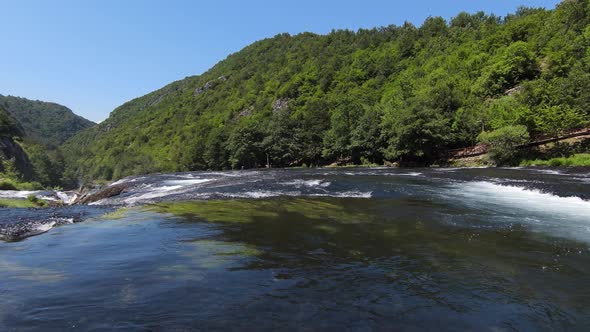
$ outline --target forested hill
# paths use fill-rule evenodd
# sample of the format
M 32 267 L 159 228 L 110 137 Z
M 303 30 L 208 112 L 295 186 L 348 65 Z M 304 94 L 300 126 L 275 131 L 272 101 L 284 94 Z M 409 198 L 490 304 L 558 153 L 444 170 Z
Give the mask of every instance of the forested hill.
M 94 123 L 75 114 L 68 108 L 59 104 L 17 97 L 0 95 L 0 106 L 10 113 L 24 131 L 25 136 L 33 140 L 48 146 L 57 147 L 81 130 L 91 127 Z
M 429 164 L 443 157 L 448 149 L 473 145 L 482 131 L 506 130 L 531 135 L 556 132 L 585 124 L 590 115 L 590 6 L 588 0 L 569 0 L 552 10 L 523 8 L 506 17 L 477 13 L 461 13 L 449 21 L 436 17 L 428 18 L 419 28 L 410 24 L 355 31 L 334 31 L 327 35 L 305 33 L 294 36 L 283 34 L 257 42 L 230 56 L 202 75 L 186 78 L 116 108 L 106 121 L 77 135 L 65 144 L 78 173 L 94 178 L 112 179 L 132 174 L 162 171 L 260 167 L 269 162 L 274 166 L 323 165 L 338 161 L 353 163 L 381 163 L 386 160 L 412 164 Z
M 23 135 L 23 130 L 7 111 L 0 105 L 0 138 L 8 137 L 11 138 L 15 136 L 19 137 Z
M 66 172 L 64 154 L 60 148 L 61 143 L 81 130 L 93 125 L 94 123 L 76 115 L 69 109 L 58 104 L 0 95 L 0 190 L 9 189 L 24 189 L 28 190 L 52 187 L 59 187 L 72 188 L 78 186 L 76 174 Z

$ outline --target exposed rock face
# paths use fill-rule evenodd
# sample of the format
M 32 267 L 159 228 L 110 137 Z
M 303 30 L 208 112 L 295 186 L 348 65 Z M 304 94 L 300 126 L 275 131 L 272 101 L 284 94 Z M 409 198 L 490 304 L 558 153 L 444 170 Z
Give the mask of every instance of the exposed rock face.
M 159 96 L 154 100 L 147 105 L 146 104 L 146 108 L 157 104 L 163 100 L 169 93 L 166 93 Z
M 195 97 L 200 95 L 212 89 L 213 89 L 222 82 L 226 81 L 228 78 L 228 76 L 223 75 L 217 78 L 217 79 L 206 82 L 205 85 L 196 89 L 195 90 L 193 94 Z
M 515 87 L 511 89 L 510 89 L 505 92 L 505 95 L 512 96 L 521 92 L 523 92 L 522 91 L 524 87 L 520 85 Z
M 289 110 L 289 106 L 290 100 L 288 99 L 276 99 L 272 106 L 273 113 L 276 112 L 285 110 Z
M 18 144 L 9 137 L 0 137 L 0 160 L 4 159 L 9 160 L 14 159 L 14 165 L 20 173 L 24 175 L 25 179 L 30 179 L 33 174 L 32 166 L 26 153 L 19 144 Z M 1 163 L 0 165 L 0 171 L 3 171 Z
M 244 109 L 238 113 L 238 117 L 240 118 L 243 117 L 247 117 L 251 115 L 252 115 L 253 111 L 254 111 L 254 107 L 252 106 L 249 107 Z
M 86 196 L 82 196 L 76 203 L 85 204 L 89 204 L 104 199 L 119 195 L 125 191 L 130 185 L 124 183 L 123 184 L 113 185 L 106 188 L 95 193 Z

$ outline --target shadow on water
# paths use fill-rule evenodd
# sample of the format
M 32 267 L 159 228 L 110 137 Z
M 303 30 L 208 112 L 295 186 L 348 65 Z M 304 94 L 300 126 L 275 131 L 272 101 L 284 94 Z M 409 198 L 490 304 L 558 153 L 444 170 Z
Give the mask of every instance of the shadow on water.
M 243 257 L 223 267 L 230 271 L 269 271 L 276 284 L 242 310 L 244 317 L 229 308 L 226 313 L 238 321 L 248 320 L 247 315 L 260 316 L 260 324 L 268 323 L 268 317 L 259 313 L 275 312 L 275 322 L 300 329 L 313 320 L 313 326 L 352 328 L 393 326 L 404 329 L 433 329 L 435 320 L 446 329 L 467 329 L 532 330 L 542 328 L 577 328 L 589 323 L 590 292 L 586 286 L 590 286 L 586 268 L 590 263 L 586 245 L 573 241 L 549 237 L 529 230 L 525 225 L 514 224 L 493 227 L 485 220 L 486 216 L 428 200 L 415 199 L 275 198 L 260 200 L 230 200 L 165 203 L 149 206 L 148 211 L 168 214 L 189 225 L 193 223 L 210 225 L 218 232 L 208 237 L 207 244 L 202 237 L 184 241 L 196 243 L 202 253 L 205 245 L 220 248 L 214 243 L 233 244 L 235 248 L 224 253 Z M 223 249 L 215 255 L 224 257 Z M 255 326 L 256 317 L 249 320 Z

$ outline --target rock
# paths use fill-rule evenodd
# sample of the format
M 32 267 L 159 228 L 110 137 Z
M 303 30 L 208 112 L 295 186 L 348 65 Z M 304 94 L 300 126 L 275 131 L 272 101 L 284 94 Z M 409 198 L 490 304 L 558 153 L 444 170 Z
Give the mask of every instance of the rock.
M 384 164 L 385 167 L 400 167 L 400 166 L 399 162 L 395 162 L 385 161 Z
M 198 96 L 206 91 L 204 87 L 200 87 L 196 89 L 195 90 L 193 94 L 194 97 Z
M 275 100 L 272 106 L 273 113 L 276 112 L 285 110 L 289 110 L 289 106 L 290 100 L 288 99 L 279 99 Z
M 92 194 L 86 196 L 82 196 L 76 203 L 83 204 L 89 204 L 104 199 L 112 197 L 117 196 L 123 193 L 130 186 L 124 183 L 122 184 L 118 184 L 110 186 L 104 189 Z
M 252 106 L 249 107 L 244 109 L 238 113 L 238 117 L 246 117 L 252 115 L 253 111 L 254 111 L 254 107 Z
M 511 89 L 510 89 L 505 92 L 505 95 L 512 96 L 521 92 L 524 88 L 524 87 L 520 85 L 515 87 Z
M 195 97 L 200 95 L 210 90 L 215 88 L 219 83 L 227 80 L 228 76 L 223 75 L 217 78 L 217 79 L 206 82 L 205 85 L 196 89 L 195 90 L 193 94 Z

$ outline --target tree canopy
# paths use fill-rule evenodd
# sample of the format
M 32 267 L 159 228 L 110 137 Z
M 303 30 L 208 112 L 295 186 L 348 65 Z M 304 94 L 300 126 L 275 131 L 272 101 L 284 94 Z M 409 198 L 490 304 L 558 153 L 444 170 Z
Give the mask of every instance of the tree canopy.
M 82 176 L 108 180 L 138 173 L 259 167 L 269 162 L 275 166 L 322 165 L 338 161 L 353 163 L 381 163 L 387 161 L 426 165 L 444 158 L 446 150 L 473 145 L 482 131 L 494 131 L 505 127 L 524 126 L 528 135 L 551 134 L 586 124 L 590 115 L 590 6 L 588 0 L 568 0 L 551 10 L 521 7 L 516 13 L 503 17 L 482 13 L 460 13 L 449 21 L 439 17 L 429 17 L 419 28 L 410 23 L 357 31 L 336 30 L 326 35 L 304 33 L 296 35 L 282 34 L 257 42 L 230 56 L 200 76 L 191 76 L 117 107 L 103 123 L 81 132 L 66 143 L 67 158 L 73 170 Z

